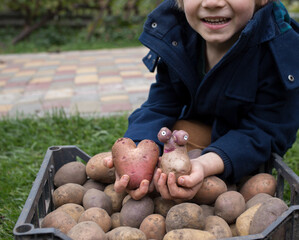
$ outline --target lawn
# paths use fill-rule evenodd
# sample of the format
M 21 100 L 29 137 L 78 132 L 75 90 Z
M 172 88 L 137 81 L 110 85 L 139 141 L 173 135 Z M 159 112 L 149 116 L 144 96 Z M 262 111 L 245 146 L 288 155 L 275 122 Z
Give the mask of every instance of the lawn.
M 73 116 L 67 117 L 63 111 L 59 111 L 41 118 L 32 116 L 0 119 L 0 167 L 1 171 L 0 178 L 0 240 L 13 239 L 12 230 L 26 200 L 40 166 L 48 147 L 56 145 L 75 145 L 91 156 L 104 151 L 109 151 L 115 140 L 123 135 L 127 126 L 127 115 L 100 118 L 96 117 L 83 117 L 78 114 Z M 286 155 L 285 160 L 290 167 L 298 174 L 299 152 L 299 137 L 292 149 L 290 149 Z

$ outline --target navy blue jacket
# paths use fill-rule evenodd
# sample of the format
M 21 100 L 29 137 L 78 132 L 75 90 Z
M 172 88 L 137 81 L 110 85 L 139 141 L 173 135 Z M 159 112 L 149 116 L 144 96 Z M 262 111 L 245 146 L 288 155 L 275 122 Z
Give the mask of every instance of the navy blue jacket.
M 150 51 L 143 61 L 151 72 L 157 70 L 156 82 L 152 84 L 147 101 L 129 117 L 129 125 L 125 136 L 130 138 L 137 142 L 143 139 L 152 139 L 162 147 L 156 136 L 160 128 L 166 126 L 171 128 L 178 119 L 196 119 L 212 126 L 212 143 L 203 152 L 215 152 L 221 156 L 225 165 L 225 170 L 221 177 L 237 182 L 241 177 L 251 173 L 271 157 L 271 152 L 276 152 L 282 156 L 292 145 L 296 138 L 299 122 L 299 26 L 295 21 L 289 18 L 287 12 L 282 15 L 283 9 L 275 12 L 275 3 L 270 3 L 255 13 L 242 32 L 238 40 L 220 61 L 202 79 L 199 74 L 198 65 L 203 49 L 201 43 L 203 39 L 187 23 L 184 13 L 176 8 L 174 0 L 166 0 L 149 15 L 144 27 L 140 40 Z

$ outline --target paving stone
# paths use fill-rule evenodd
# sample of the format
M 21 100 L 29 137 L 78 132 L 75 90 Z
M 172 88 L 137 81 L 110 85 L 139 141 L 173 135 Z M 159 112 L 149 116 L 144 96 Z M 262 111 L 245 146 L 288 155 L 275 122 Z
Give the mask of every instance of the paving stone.
M 25 76 L 21 77 L 12 77 L 10 80 L 9 78 L 9 82 L 29 82 L 32 78 L 32 76 Z
M 102 104 L 101 109 L 102 112 L 105 113 L 120 112 L 127 111 L 131 111 L 132 109 L 132 105 L 128 102 L 125 102 L 121 103 L 110 103 Z
M 63 88 L 61 89 L 52 89 L 47 92 L 44 98 L 46 100 L 62 99 L 67 98 L 71 98 L 73 95 L 73 89 L 71 88 Z
M 35 77 L 30 80 L 29 84 L 44 83 L 50 82 L 52 81 L 52 77 L 48 76 L 49 77 Z
M 78 84 L 85 84 L 98 82 L 98 80 L 99 80 L 97 75 L 95 74 L 87 74 L 85 75 L 80 75 L 75 77 L 75 83 Z
M 54 75 L 53 77 L 53 81 L 58 81 L 66 79 L 70 79 L 74 80 L 76 76 L 76 74 L 68 74 L 64 75 Z
M 101 105 L 99 101 L 80 101 L 82 102 L 78 102 L 72 103 L 72 104 L 70 108 L 70 113 L 77 113 L 77 112 L 85 114 L 88 113 L 92 113 L 101 112 Z
M 127 101 L 129 99 L 128 95 L 109 95 L 107 96 L 103 96 L 100 98 L 101 102 L 118 102 Z
M 66 109 L 70 107 L 71 103 L 70 99 L 56 99 L 49 101 L 45 101 L 42 103 L 42 107 L 44 111 L 46 111 L 52 109 Z
M 42 83 L 35 83 L 26 85 L 25 91 L 31 92 L 33 91 L 37 91 L 43 89 L 41 90 L 45 90 L 49 89 L 49 88 L 51 84 L 51 82 L 46 82 Z
M 20 97 L 17 103 L 17 104 L 26 103 L 42 102 L 45 94 L 45 91 L 35 91 L 33 92 L 27 92 Z
M 0 104 L 0 113 L 6 113 L 10 111 L 13 106 L 12 104 Z
M 43 107 L 42 107 L 41 103 L 36 102 L 34 103 L 18 104 L 14 104 L 10 111 L 9 112 L 10 115 L 24 114 L 25 115 L 32 115 L 37 114 L 43 111 Z

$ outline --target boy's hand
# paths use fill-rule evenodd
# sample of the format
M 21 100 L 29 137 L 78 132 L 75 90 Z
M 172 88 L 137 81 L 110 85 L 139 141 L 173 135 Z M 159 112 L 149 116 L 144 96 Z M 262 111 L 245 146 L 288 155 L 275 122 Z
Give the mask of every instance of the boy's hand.
M 128 175 L 124 175 L 120 178 L 116 171 L 115 172 L 116 179 L 114 184 L 114 188 L 116 192 L 122 192 L 126 191 L 133 199 L 138 200 L 142 198 L 148 193 L 154 190 L 154 184 L 153 182 L 151 183 L 150 184 L 148 180 L 143 180 L 140 185 L 136 190 L 129 190 L 128 191 L 127 186 L 130 180 Z M 104 159 L 104 165 L 109 168 L 111 168 L 114 166 L 113 163 L 112 157 L 108 157 Z
M 184 200 L 188 200 L 192 199 L 200 188 L 202 184 L 205 177 L 222 173 L 224 169 L 224 165 L 222 159 L 215 153 L 211 152 L 190 160 L 192 165 L 192 170 L 190 175 L 186 175 L 179 177 L 177 183 L 176 181 L 174 173 L 169 173 L 168 176 L 164 173 L 162 173 L 161 169 L 157 169 L 154 176 L 154 182 L 156 189 L 160 193 L 163 198 L 168 199 L 178 200 L 179 199 Z
M 168 176 L 164 173 L 162 173 L 161 169 L 157 169 L 154 177 L 154 181 L 156 189 L 161 194 L 162 198 L 166 199 L 179 200 L 189 200 L 193 198 L 198 191 L 202 184 L 204 177 L 203 168 L 199 161 L 191 160 L 192 168 L 190 175 L 186 175 L 179 177 L 177 184 L 175 174 L 171 172 Z

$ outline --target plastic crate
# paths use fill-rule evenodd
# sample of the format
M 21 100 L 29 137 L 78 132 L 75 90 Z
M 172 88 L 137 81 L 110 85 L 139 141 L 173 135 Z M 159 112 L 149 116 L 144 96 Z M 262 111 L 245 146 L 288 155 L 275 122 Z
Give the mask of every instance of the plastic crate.
M 54 186 L 53 182 L 55 173 L 61 166 L 69 162 L 76 161 L 82 161 L 87 162 L 91 157 L 75 146 L 53 146 L 48 149 L 29 195 L 20 215 L 16 223 L 13 231 L 15 239 L 19 240 L 40 239 L 46 240 L 59 239 L 67 240 L 71 239 L 55 228 L 40 228 L 41 221 L 48 213 L 54 210 L 53 202 L 51 197 L 54 190 Z M 290 185 L 291 193 L 290 208 L 264 231 L 260 234 L 250 235 L 242 237 L 226 238 L 226 240 L 247 240 L 270 239 L 276 239 L 299 240 L 299 177 L 285 164 L 280 156 L 273 154 L 273 158 L 269 163 L 265 165 L 258 171 L 272 173 L 273 169 L 276 169 L 277 179 L 277 197 L 282 199 L 285 185 L 285 181 Z M 279 234 L 283 232 L 283 238 Z

